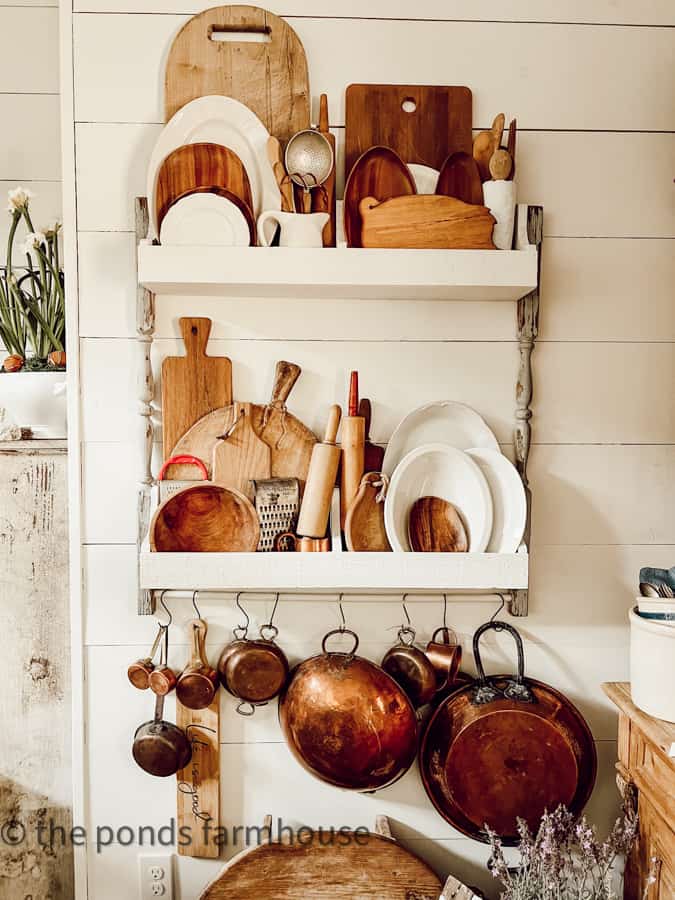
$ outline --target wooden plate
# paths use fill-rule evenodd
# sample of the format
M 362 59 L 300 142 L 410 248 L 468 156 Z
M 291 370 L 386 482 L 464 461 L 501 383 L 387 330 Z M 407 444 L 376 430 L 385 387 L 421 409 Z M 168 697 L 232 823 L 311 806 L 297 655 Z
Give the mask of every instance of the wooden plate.
M 195 143 L 179 147 L 168 155 L 162 164 L 158 173 L 155 198 L 155 204 L 158 230 L 167 211 L 177 199 L 198 189 L 207 190 L 222 188 L 235 195 L 249 210 L 247 221 L 251 218 L 253 205 L 249 179 L 241 159 L 230 149 L 219 144 L 205 143 Z
M 201 482 L 171 496 L 157 508 L 150 527 L 150 550 L 158 552 L 255 552 L 259 542 L 260 531 L 257 515 L 252 504 L 241 493 L 210 483 Z
M 378 146 L 371 148 L 361 155 L 350 172 L 346 183 L 344 195 L 344 224 L 348 247 L 361 247 L 361 217 L 358 206 L 364 198 L 372 197 L 381 202 L 393 197 L 412 195 L 416 194 L 416 187 L 414 179 L 407 166 L 395 152 L 387 147 Z

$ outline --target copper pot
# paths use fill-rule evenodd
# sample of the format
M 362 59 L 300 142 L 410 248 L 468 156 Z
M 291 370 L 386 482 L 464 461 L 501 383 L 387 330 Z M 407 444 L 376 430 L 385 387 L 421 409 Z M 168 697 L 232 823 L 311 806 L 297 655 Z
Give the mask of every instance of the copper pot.
M 165 632 L 164 631 L 165 626 L 159 625 L 158 631 L 148 657 L 137 660 L 129 665 L 127 671 L 128 680 L 134 687 L 140 690 L 147 690 L 150 685 L 150 675 L 155 670 L 154 660 Z
M 417 742 L 417 722 L 414 708 L 404 691 L 381 667 L 355 654 L 358 647 L 358 635 L 347 629 L 335 629 L 323 638 L 321 654 L 304 661 L 293 671 L 290 682 L 279 702 L 280 721 L 287 743 L 300 764 L 317 778 L 335 786 L 360 791 L 373 791 L 392 784 L 408 770 L 415 757 Z M 328 639 L 335 634 L 348 634 L 354 639 L 354 646 L 349 653 L 329 652 L 326 648 Z
M 205 641 L 207 630 L 207 623 L 201 619 L 196 619 L 189 622 L 191 649 L 191 656 L 188 664 L 180 675 L 176 685 L 176 694 L 179 701 L 187 708 L 196 710 L 208 707 L 214 699 L 218 684 L 218 672 L 209 665 L 205 652 Z
M 436 673 L 437 700 L 456 687 L 455 682 L 458 678 L 462 655 L 462 647 L 453 631 L 444 625 L 438 628 L 432 635 L 432 639 L 427 645 L 426 654 Z M 439 634 L 443 640 L 438 640 Z
M 436 672 L 428 656 L 414 644 L 415 632 L 413 628 L 409 626 L 400 628 L 398 635 L 399 642 L 386 653 L 381 663 L 382 667 L 405 691 L 415 708 L 421 707 L 432 701 L 437 689 L 437 679 Z
M 191 744 L 184 732 L 174 724 L 163 719 L 164 695 L 157 695 L 154 718 L 140 726 L 135 732 L 132 750 L 134 760 L 145 772 L 158 777 L 167 777 L 173 775 L 189 763 L 192 753 Z
M 222 684 L 232 695 L 243 701 L 237 708 L 238 713 L 251 716 L 256 706 L 265 704 L 277 696 L 283 688 L 288 678 L 289 668 L 288 662 L 284 653 L 274 640 L 279 630 L 273 625 L 267 624 L 260 628 L 260 638 L 256 640 L 245 638 L 245 629 L 235 629 L 235 640 L 223 649 L 218 664 L 218 668 Z

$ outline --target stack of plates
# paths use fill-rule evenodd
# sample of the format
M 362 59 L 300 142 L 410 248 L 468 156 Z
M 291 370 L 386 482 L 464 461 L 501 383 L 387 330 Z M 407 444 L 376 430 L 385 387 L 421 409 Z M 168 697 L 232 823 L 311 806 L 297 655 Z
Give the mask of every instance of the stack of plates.
M 383 470 L 391 479 L 385 502 L 385 526 L 392 550 L 402 552 L 411 550 L 408 534 L 408 519 L 414 502 L 424 496 L 438 497 L 451 503 L 459 514 L 468 537 L 469 552 L 514 553 L 520 547 L 526 524 L 527 510 L 524 486 L 515 468 L 501 452 L 495 436 L 480 415 L 468 406 L 449 401 L 426 404 L 404 418 L 393 434 L 384 457 Z

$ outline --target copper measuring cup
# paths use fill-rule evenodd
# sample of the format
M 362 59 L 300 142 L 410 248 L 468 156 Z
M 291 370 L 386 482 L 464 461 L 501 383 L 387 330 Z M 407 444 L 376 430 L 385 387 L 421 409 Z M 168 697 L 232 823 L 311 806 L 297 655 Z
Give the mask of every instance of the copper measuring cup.
M 189 662 L 178 678 L 176 686 L 176 695 L 181 704 L 190 709 L 202 709 L 208 707 L 214 699 L 219 682 L 217 671 L 209 665 L 205 652 L 205 641 L 208 624 L 200 618 L 192 620 L 188 625 L 190 640 L 191 653 Z
M 437 678 L 436 671 L 429 657 L 414 644 L 416 631 L 409 625 L 400 627 L 398 634 L 398 644 L 389 649 L 382 660 L 381 666 L 397 683 L 405 691 L 413 705 L 416 709 L 429 703 L 437 692 Z
M 155 667 L 153 662 L 165 633 L 165 626 L 159 624 L 158 631 L 148 656 L 140 659 L 129 665 L 127 671 L 127 676 L 130 683 L 136 688 L 140 690 L 147 690 L 150 685 L 150 676 Z
M 155 667 L 149 676 L 149 688 L 157 695 L 165 696 L 173 690 L 177 683 L 177 677 L 174 671 L 168 665 L 168 634 L 169 628 L 168 625 L 164 626 L 164 638 L 160 655 L 159 665 Z
M 453 688 L 458 674 L 462 656 L 462 648 L 457 639 L 456 632 L 444 625 L 434 631 L 431 641 L 427 644 L 426 655 L 436 673 L 436 693 L 443 692 Z M 442 640 L 437 640 L 438 635 L 442 635 Z

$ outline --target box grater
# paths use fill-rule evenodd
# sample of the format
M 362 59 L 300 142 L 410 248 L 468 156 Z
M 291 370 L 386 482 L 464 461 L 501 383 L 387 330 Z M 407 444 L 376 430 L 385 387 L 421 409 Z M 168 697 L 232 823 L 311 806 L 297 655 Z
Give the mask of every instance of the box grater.
M 254 504 L 260 524 L 260 539 L 258 547 L 258 552 L 268 552 L 274 550 L 274 540 L 280 534 L 295 530 L 300 498 L 300 484 L 298 479 L 292 478 L 274 478 L 261 480 L 252 480 L 254 488 Z

